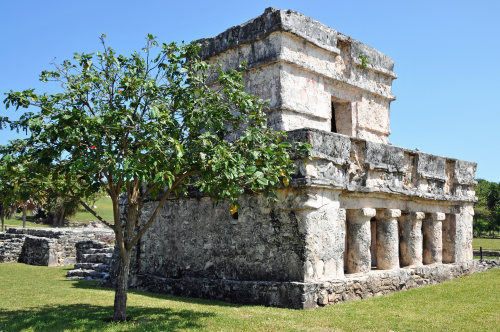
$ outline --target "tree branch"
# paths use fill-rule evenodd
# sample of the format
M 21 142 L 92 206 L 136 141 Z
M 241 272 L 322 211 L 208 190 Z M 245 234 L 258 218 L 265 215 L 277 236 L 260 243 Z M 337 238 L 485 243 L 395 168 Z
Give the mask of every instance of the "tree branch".
M 68 195 L 65 196 L 78 200 L 81 205 L 94 216 L 100 221 L 107 226 L 113 229 L 115 229 L 114 228 L 113 224 L 110 223 L 100 216 L 91 208 L 79 197 L 74 194 L 73 190 L 69 189 L 72 194 L 72 196 Z
M 139 231 L 132 241 L 126 245 L 127 250 L 131 250 L 137 243 L 142 236 L 150 227 L 160 212 L 162 208 L 168 199 L 173 189 L 179 185 L 184 179 L 191 175 L 195 173 L 195 171 L 190 171 L 184 173 L 178 178 L 176 180 L 170 188 L 166 192 L 161 199 L 152 215 L 146 224 Z

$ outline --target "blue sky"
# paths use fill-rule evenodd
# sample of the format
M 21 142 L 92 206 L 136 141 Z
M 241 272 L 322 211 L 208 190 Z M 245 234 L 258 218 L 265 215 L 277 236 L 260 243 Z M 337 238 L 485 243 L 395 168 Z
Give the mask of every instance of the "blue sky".
M 0 11 L 3 15 L 0 21 L 0 93 L 33 87 L 40 91 L 46 89 L 38 80 L 38 74 L 45 69 L 50 69 L 51 60 L 61 61 L 71 57 L 74 52 L 92 52 L 99 49 L 98 37 L 104 32 L 111 47 L 124 54 L 142 48 L 147 33 L 158 36 L 160 42 L 187 41 L 216 35 L 231 26 L 239 24 L 259 15 L 268 7 L 297 10 L 339 31 L 374 47 L 393 58 L 398 79 L 393 82 L 393 92 L 398 98 L 391 104 L 391 142 L 395 145 L 449 157 L 478 162 L 477 177 L 500 182 L 500 25 L 499 21 L 500 1 L 425 1 L 336 1 L 170 1 L 52 1 L 0 1 Z M 16 134 L 1 130 L 0 145 L 13 138 Z M 6 115 L 5 107 L 0 103 L 0 116 Z

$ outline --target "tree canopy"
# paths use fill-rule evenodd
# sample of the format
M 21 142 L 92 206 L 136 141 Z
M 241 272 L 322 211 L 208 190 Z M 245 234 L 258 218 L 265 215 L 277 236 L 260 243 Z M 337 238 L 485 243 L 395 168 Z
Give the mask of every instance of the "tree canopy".
M 114 319 L 120 321 L 125 319 L 127 280 L 130 261 L 130 251 L 156 218 L 165 202 L 194 189 L 217 199 L 228 199 L 232 201 L 232 213 L 237 209 L 237 197 L 245 191 L 262 192 L 271 197 L 280 184 L 287 185 L 294 168 L 290 155 L 291 144 L 286 141 L 286 133 L 275 131 L 268 127 L 265 112 L 266 102 L 245 92 L 242 77 L 243 68 L 226 72 L 201 60 L 198 55 L 199 45 L 159 44 L 152 35 L 148 35 L 145 48 L 128 56 L 119 55 L 107 45 L 102 35 L 102 51 L 89 54 L 75 54 L 74 60 L 55 64 L 55 70 L 42 72 L 40 79 L 44 82 L 54 82 L 60 85 L 62 92 L 50 94 L 40 94 L 31 89 L 19 92 L 10 91 L 4 101 L 7 107 L 26 108 L 26 112 L 16 121 L 4 120 L 12 129 L 25 130 L 29 133 L 18 155 L 30 156 L 32 175 L 43 181 L 58 181 L 61 193 L 77 200 L 100 220 L 115 231 L 116 243 L 121 258 L 116 290 Z M 113 203 L 114 220 L 104 220 L 83 199 L 102 190 L 106 191 Z M 146 198 L 155 198 L 159 202 L 149 220 L 140 221 L 139 215 Z M 120 220 L 119 195 L 125 195 L 128 203 L 125 220 Z M 297 151 L 307 150 L 308 145 L 296 144 Z

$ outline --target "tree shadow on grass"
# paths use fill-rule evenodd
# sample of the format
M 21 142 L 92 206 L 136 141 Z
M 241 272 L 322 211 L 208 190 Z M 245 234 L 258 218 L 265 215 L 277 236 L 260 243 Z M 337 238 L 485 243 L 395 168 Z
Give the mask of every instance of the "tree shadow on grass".
M 201 319 L 215 316 L 215 314 L 183 309 L 184 310 L 174 310 L 167 308 L 153 308 L 129 306 L 127 312 L 130 321 L 122 323 L 107 322 L 113 315 L 113 306 L 98 306 L 86 304 L 44 306 L 26 310 L 0 310 L 0 331 L 21 331 L 27 329 L 35 331 L 87 330 L 94 330 L 99 331 L 113 327 L 117 330 L 142 331 L 172 331 L 190 329 L 201 329 L 206 328 L 208 324 L 200 321 Z
M 128 291 L 129 294 L 137 294 L 143 296 L 147 296 L 152 298 L 169 300 L 173 301 L 186 303 L 193 304 L 198 304 L 208 306 L 231 307 L 236 307 L 249 306 L 247 305 L 239 304 L 214 300 L 200 298 L 188 297 L 181 296 L 162 293 L 155 293 L 147 291 L 139 290 L 133 288 L 129 288 Z M 83 289 L 96 289 L 105 290 L 109 291 L 114 292 L 114 288 L 100 286 L 98 281 L 80 280 L 73 285 L 73 287 Z

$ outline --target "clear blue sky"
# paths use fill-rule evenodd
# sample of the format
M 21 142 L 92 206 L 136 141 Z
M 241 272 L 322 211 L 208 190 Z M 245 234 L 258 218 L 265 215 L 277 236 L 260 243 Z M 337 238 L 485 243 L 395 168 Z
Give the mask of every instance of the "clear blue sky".
M 410 148 L 418 148 L 425 152 L 478 162 L 477 177 L 500 182 L 500 1 L 460 1 L 382 1 L 336 1 L 170 1 L 93 1 L 37 1 L 1 1 L 0 40 L 0 93 L 33 87 L 43 90 L 43 85 L 38 82 L 38 74 L 45 69 L 50 69 L 50 62 L 54 59 L 61 61 L 72 56 L 73 52 L 92 52 L 99 48 L 98 36 L 105 32 L 110 46 L 125 54 L 142 47 L 147 33 L 155 34 L 162 42 L 190 40 L 216 35 L 231 26 L 239 24 L 259 15 L 269 6 L 282 9 L 294 9 L 339 31 L 374 47 L 393 58 L 395 62 L 395 72 L 399 77 L 393 84 L 393 92 L 398 98 L 391 105 L 391 142 L 395 145 Z M 0 132 L 0 144 L 4 144 L 16 135 L 4 130 Z M 0 115 L 5 116 L 4 106 L 0 103 Z

